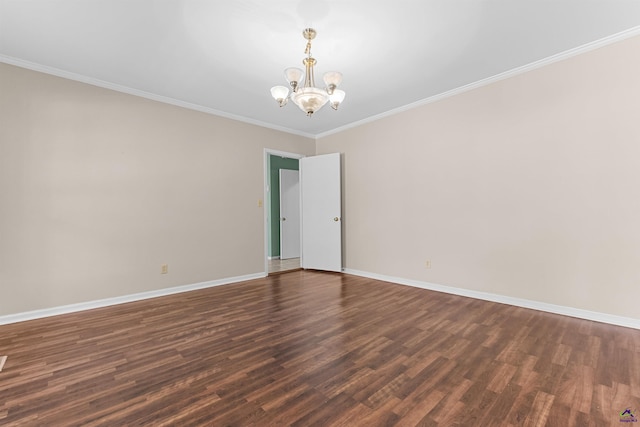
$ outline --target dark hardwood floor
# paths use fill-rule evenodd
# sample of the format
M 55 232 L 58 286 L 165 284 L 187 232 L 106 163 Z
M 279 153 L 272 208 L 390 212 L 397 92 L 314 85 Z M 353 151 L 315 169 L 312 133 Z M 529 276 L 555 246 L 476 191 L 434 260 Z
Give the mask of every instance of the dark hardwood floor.
M 307 271 L 295 271 L 258 280 L 0 327 L 0 354 L 9 356 L 0 377 L 0 426 L 287 426 L 620 426 L 621 412 L 628 408 L 640 418 L 640 331 L 345 275 Z

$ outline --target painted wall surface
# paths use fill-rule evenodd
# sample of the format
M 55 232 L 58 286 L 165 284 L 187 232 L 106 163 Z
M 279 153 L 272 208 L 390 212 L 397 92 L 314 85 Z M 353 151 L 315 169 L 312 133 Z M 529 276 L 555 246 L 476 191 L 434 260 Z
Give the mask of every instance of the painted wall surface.
M 317 153 L 343 152 L 344 164 L 343 187 L 344 243 L 345 265 L 350 269 L 468 289 L 639 319 L 638 294 L 640 283 L 640 37 L 635 37 L 440 101 L 319 139 Z M 431 260 L 431 269 L 425 269 L 425 260 Z
M 0 316 L 238 276 L 264 272 L 264 212 L 257 202 L 263 198 L 264 170 L 264 148 L 309 155 L 316 151 L 313 140 L 136 97 L 0 63 L 0 289 Z M 169 264 L 169 274 L 160 275 L 160 265 Z
M 279 186 L 280 179 L 279 174 L 280 169 L 299 170 L 299 159 L 285 158 L 279 156 L 269 155 L 268 161 L 269 165 L 269 205 L 268 207 L 270 214 L 268 218 L 268 226 L 270 231 L 269 236 L 269 242 L 268 246 L 269 250 L 268 257 L 280 257 L 280 214 L 279 195 L 280 191 Z

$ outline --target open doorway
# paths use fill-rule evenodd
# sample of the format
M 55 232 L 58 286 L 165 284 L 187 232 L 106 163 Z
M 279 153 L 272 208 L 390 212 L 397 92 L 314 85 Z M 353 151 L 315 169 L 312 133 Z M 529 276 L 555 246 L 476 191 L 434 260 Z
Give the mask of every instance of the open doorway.
M 300 213 L 299 188 L 299 160 L 303 155 L 265 149 L 265 208 L 266 230 L 266 251 L 265 270 L 269 274 L 298 269 L 300 268 L 300 228 L 299 217 Z

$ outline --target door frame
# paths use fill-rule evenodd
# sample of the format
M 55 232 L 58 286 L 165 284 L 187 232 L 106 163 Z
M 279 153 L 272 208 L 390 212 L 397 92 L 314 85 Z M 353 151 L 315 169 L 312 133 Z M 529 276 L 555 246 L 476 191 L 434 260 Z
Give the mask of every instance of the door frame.
M 265 275 L 269 275 L 268 250 L 268 235 L 269 237 L 268 217 L 269 213 L 267 208 L 268 206 L 267 202 L 269 196 L 268 179 L 269 172 L 268 161 L 268 156 L 271 155 L 295 159 L 300 159 L 306 157 L 306 155 L 281 151 L 267 148 L 264 148 L 263 161 L 263 167 L 264 171 L 263 178 L 263 207 L 264 221 L 263 219 L 264 234 L 263 238 L 264 242 L 263 248 L 264 268 Z

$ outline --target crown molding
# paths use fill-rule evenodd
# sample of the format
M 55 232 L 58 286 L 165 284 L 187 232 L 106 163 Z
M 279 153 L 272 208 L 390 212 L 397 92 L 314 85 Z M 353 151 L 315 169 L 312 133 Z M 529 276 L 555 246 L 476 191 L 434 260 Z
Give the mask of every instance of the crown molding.
M 316 140 L 370 123 L 460 94 L 564 60 L 632 37 L 640 35 L 640 25 L 540 60 L 529 64 L 506 71 L 484 79 L 381 113 L 323 132 L 313 134 L 261 121 L 160 95 L 147 92 L 51 67 L 4 55 L 0 55 L 0 62 L 39 72 L 111 90 L 213 115 L 261 127 Z
M 632 28 L 578 47 L 551 56 L 520 67 L 515 68 L 478 81 L 408 104 L 331 130 L 315 135 L 316 140 L 376 121 L 429 104 L 457 95 L 485 86 L 567 59 L 635 36 L 640 35 L 640 25 Z
M 304 132 L 233 114 L 203 106 L 148 92 L 113 83 L 48 66 L 0 54 L 0 62 L 58 77 L 107 89 L 122 93 L 192 110 L 225 118 L 261 127 L 296 135 L 312 139 L 316 139 L 316 135 Z

